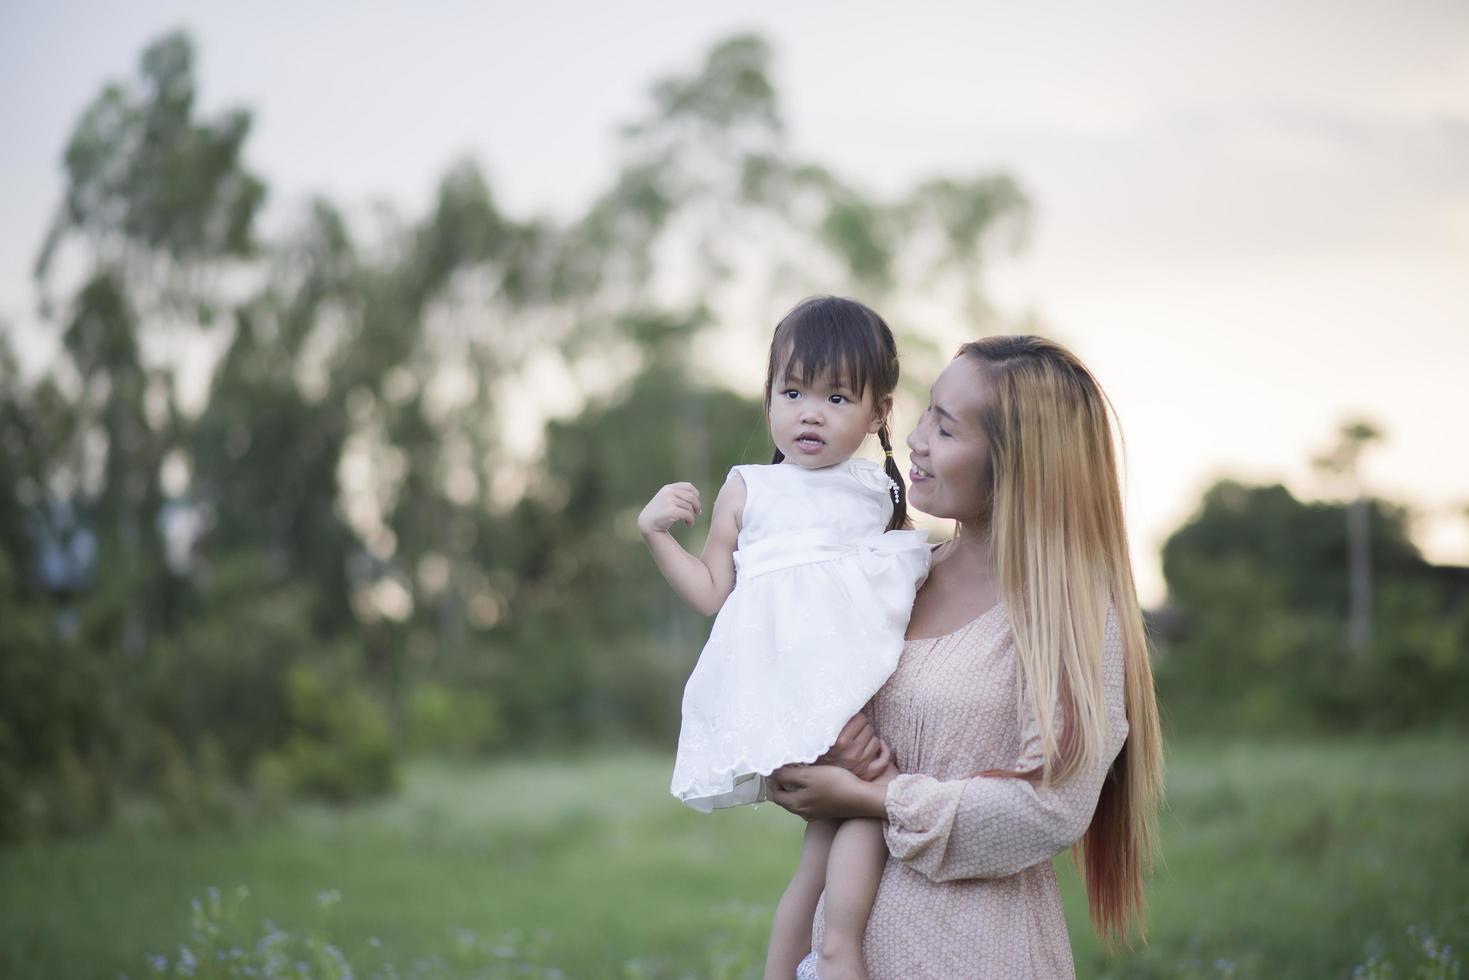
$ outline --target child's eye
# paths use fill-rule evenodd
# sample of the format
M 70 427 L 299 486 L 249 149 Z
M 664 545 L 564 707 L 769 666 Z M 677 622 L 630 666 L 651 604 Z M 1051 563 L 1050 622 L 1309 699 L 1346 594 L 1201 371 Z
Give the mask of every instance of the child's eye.
M 846 396 L 839 394 L 834 394 L 830 397 L 830 401 L 834 404 L 840 404 L 850 401 Z
M 789 399 L 794 399 L 795 397 L 799 397 L 799 391 L 792 389 L 788 389 L 781 394 Z

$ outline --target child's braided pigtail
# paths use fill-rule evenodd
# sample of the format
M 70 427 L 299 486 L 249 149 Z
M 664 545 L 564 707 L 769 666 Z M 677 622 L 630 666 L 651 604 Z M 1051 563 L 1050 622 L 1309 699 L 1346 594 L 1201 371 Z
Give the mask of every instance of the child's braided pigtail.
M 894 458 L 887 426 L 885 422 L 878 430 L 878 437 L 885 454 L 885 468 L 890 480 L 890 489 L 894 502 L 893 513 L 886 530 L 905 528 L 910 526 L 906 506 L 906 487 Z M 776 457 L 780 457 L 779 450 Z

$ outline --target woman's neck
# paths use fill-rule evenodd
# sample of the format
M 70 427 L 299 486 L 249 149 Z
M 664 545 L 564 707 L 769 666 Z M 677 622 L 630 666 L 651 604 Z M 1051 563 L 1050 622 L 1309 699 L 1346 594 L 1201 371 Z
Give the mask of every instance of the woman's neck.
M 994 568 L 988 522 L 967 522 L 959 525 L 956 535 L 950 543 L 945 561 L 955 563 L 955 571 L 962 570 L 966 576 L 988 576 L 993 574 Z
M 935 553 L 933 568 L 919 595 L 910 629 L 915 631 L 911 635 L 917 637 L 942 634 L 982 615 L 1000 600 L 996 573 L 993 566 L 987 526 L 975 522 L 960 525 L 955 536 Z

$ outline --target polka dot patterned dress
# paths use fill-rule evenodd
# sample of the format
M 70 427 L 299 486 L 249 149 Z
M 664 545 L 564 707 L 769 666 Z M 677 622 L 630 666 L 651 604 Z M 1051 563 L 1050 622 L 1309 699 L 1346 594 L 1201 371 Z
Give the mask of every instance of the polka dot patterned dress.
M 900 775 L 889 784 L 884 832 L 890 855 L 864 936 L 863 953 L 870 980 L 946 980 L 950 978 L 1074 978 L 1075 971 L 1052 858 L 1078 841 L 1090 823 L 1103 782 L 1127 735 L 1122 640 L 1114 609 L 1108 612 L 1103 666 L 1109 731 L 1102 762 L 1047 790 L 1023 780 L 971 776 L 986 769 L 1029 769 L 1041 761 L 1040 733 L 1028 711 L 1020 718 L 1017 708 L 1015 646 L 1003 603 L 951 635 L 906 641 L 895 672 L 869 703 L 866 712 L 879 736 L 891 746 Z M 813 923 L 813 949 L 820 946 L 825 897 Z M 803 962 L 798 976 L 814 977 L 814 955 Z

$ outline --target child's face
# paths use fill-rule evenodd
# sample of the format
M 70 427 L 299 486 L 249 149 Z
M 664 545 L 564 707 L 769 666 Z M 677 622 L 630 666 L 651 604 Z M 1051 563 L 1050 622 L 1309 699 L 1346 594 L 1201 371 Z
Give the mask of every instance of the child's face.
M 773 440 L 788 462 L 814 469 L 845 461 L 855 453 L 869 434 L 876 433 L 884 420 L 869 388 L 860 394 L 842 380 L 828 375 L 817 375 L 809 385 L 800 380 L 801 372 L 788 365 L 775 378 L 768 410 L 769 422 Z

